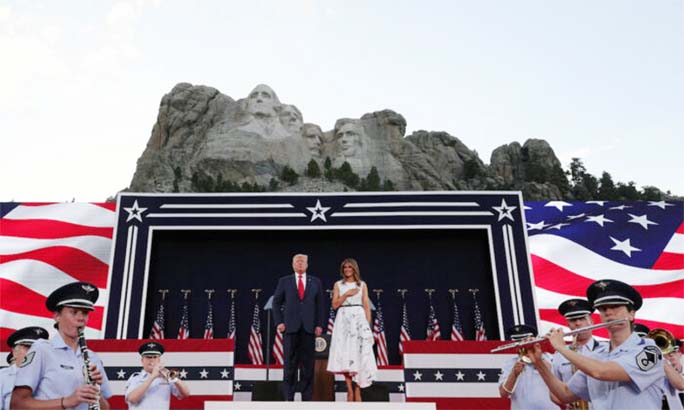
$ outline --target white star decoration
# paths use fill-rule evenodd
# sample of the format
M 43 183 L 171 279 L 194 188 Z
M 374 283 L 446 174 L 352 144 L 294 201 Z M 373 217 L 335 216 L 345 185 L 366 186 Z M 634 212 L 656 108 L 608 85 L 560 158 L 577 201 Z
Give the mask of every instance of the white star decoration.
M 438 370 L 434 375 L 436 381 L 438 380 L 443 381 L 443 374 Z
M 586 201 L 587 204 L 598 204 L 596 205 L 602 206 L 604 205 L 606 201 Z
M 565 226 L 569 226 L 571 224 L 565 223 L 558 223 L 548 228 L 548 230 L 554 229 L 559 230 L 563 227 Z
M 543 206 L 546 207 L 554 207 L 558 209 L 559 211 L 563 212 L 563 208 L 567 206 L 573 206 L 570 203 L 562 201 L 549 201 L 548 203 Z
M 619 205 L 621 206 L 610 207 L 609 210 L 623 210 L 627 208 L 631 208 L 631 206 L 623 205 Z
M 477 373 L 478 382 L 479 381 L 484 381 L 485 379 L 486 374 L 481 371 Z
M 136 219 L 141 222 L 142 222 L 142 213 L 143 213 L 148 209 L 139 207 L 137 200 L 135 200 L 133 206 L 131 207 L 125 207 L 123 208 L 128 214 L 126 221 L 127 222 L 131 221 L 132 219 Z
M 627 213 L 632 219 L 629 220 L 628 223 L 635 223 L 640 225 L 646 230 L 648 230 L 648 226 L 651 225 L 658 225 L 658 223 L 648 220 L 646 214 L 639 216 L 631 214 Z
M 223 369 L 221 372 L 221 377 L 222 379 L 230 377 L 229 376 L 229 371 L 227 369 Z
M 674 206 L 674 204 L 670 204 L 664 201 L 649 201 L 648 206 L 656 206 L 664 210 L 666 207 L 670 206 Z
M 402 392 L 404 391 L 404 386 L 405 385 L 401 384 L 398 386 L 398 390 Z
M 459 370 L 455 375 L 457 377 L 457 381 L 464 381 L 464 376 L 466 375 Z
M 502 198 L 502 202 L 500 206 L 497 206 L 491 207 L 499 213 L 498 217 L 498 221 L 500 221 L 504 218 L 507 218 L 514 222 L 514 217 L 513 219 L 512 211 L 518 208 L 514 206 L 508 206 L 504 198 L 503 200 Z
M 624 252 L 628 257 L 631 257 L 631 253 L 634 251 L 640 251 L 642 250 L 631 246 L 630 240 L 628 237 L 625 241 L 620 241 L 612 237 L 609 238 L 615 243 L 615 246 L 610 249 Z
M 546 226 L 547 228 L 548 224 L 545 224 L 544 221 L 541 221 L 537 223 L 527 223 L 527 227 L 528 231 L 537 230 L 543 230 Z
M 240 390 L 241 386 L 242 385 L 238 382 L 237 381 L 234 385 L 234 390 Z
M 318 219 L 320 219 L 324 221 L 324 222 L 328 222 L 327 221 L 325 213 L 331 209 L 330 207 L 323 207 L 320 202 L 321 201 L 317 199 L 317 201 L 315 207 L 307 207 L 306 209 L 312 213 L 311 219 L 310 222 L 312 222 Z
M 116 373 L 118 379 L 124 379 L 126 374 L 126 372 L 122 369 L 120 369 L 120 371 Z
M 187 373 L 189 373 L 184 369 L 182 369 L 179 374 L 179 378 L 184 379 L 188 378 L 187 377 Z
M 415 371 L 414 375 L 413 373 L 414 381 L 417 380 L 422 380 L 422 373 L 421 373 L 417 371 Z
M 568 215 L 568 220 L 572 220 L 581 218 L 585 216 L 585 214 L 583 213 L 575 215 Z
M 204 378 L 204 379 L 208 378 L 208 371 L 205 370 L 207 369 L 202 369 L 202 371 L 200 371 L 200 378 Z
M 614 221 L 607 218 L 606 219 L 604 215 L 600 215 L 596 216 L 588 216 L 585 222 L 594 222 L 598 224 L 603 227 L 605 222 L 614 222 Z

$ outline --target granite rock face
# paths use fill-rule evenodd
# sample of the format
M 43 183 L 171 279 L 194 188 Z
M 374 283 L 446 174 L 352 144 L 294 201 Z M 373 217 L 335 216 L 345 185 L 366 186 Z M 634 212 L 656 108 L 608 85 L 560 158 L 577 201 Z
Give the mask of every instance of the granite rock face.
M 283 103 L 272 88 L 263 84 L 257 86 L 244 98 L 236 100 L 210 87 L 180 83 L 162 98 L 157 119 L 146 148 L 139 160 L 129 190 L 139 192 L 193 192 L 230 190 L 236 187 L 269 190 L 333 191 L 354 190 L 360 186 L 324 177 L 305 178 L 285 183 L 282 175 L 288 168 L 302 177 L 313 162 L 323 173 L 327 165 L 334 170 L 348 168 L 361 179 L 375 178 L 398 190 L 473 190 L 510 188 L 524 190 L 534 197 L 554 198 L 561 194 L 543 182 L 529 181 L 528 174 L 561 166 L 550 147 L 544 140 L 528 140 L 522 146 L 517 142 L 497 148 L 492 154 L 490 167 L 459 139 L 445 132 L 417 131 L 406 137 L 407 122 L 402 115 L 390 110 L 368 113 L 359 118 L 341 118 L 328 130 L 318 124 L 306 122 L 300 110 L 295 105 Z

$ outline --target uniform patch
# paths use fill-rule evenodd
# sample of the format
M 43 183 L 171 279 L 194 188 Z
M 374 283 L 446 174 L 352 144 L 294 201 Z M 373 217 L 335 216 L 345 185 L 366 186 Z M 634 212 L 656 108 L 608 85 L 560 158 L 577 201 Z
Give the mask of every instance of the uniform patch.
M 635 357 L 637 365 L 642 371 L 647 371 L 655 367 L 657 363 L 661 360 L 661 354 L 659 349 L 655 346 L 651 345 L 647 346 L 640 352 Z
M 25 367 L 30 364 L 33 360 L 35 356 L 36 352 L 34 350 L 33 352 L 29 352 L 24 358 L 23 362 L 20 365 L 21 368 Z

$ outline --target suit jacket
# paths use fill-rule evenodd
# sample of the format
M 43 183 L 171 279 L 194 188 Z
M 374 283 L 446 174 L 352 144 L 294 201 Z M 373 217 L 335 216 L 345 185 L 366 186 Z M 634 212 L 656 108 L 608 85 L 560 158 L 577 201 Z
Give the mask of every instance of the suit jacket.
M 285 333 L 296 333 L 302 326 L 307 333 L 313 334 L 316 326 L 323 328 L 324 321 L 323 289 L 319 279 L 307 273 L 304 297 L 300 302 L 297 286 L 297 280 L 295 274 L 291 274 L 280 278 L 274 294 L 272 310 L 276 324 L 284 323 L 286 327 Z

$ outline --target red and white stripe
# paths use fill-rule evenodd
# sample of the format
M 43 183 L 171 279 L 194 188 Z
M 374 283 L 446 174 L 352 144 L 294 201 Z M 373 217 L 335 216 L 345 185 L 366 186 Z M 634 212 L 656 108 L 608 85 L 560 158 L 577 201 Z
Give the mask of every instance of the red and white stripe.
M 451 333 L 450 338 L 451 341 L 463 341 L 464 339 L 462 335 L 455 326 L 452 325 Z
M 387 350 L 387 344 L 386 339 L 385 332 L 379 328 L 377 318 L 374 323 L 373 336 L 376 344 L 377 356 L 376 360 L 378 366 L 385 366 L 389 365 Z
M 403 354 L 404 350 L 403 346 L 405 342 L 410 341 L 411 341 L 411 337 L 410 336 L 404 327 L 402 326 L 400 329 L 399 346 L 399 350 L 400 354 Z
M 248 348 L 248 355 L 251 363 L 259 365 L 264 363 L 263 356 L 263 344 L 261 334 L 255 330 L 254 326 L 250 326 L 250 332 Z
M 536 288 L 536 298 L 541 321 L 540 333 L 546 333 L 550 327 L 563 327 L 566 321 L 558 312 L 557 307 L 565 300 L 572 297 L 586 297 L 586 288 L 597 279 L 617 278 L 635 287 L 643 297 L 643 306 L 637 313 L 637 321 L 651 328 L 666 328 L 677 338 L 684 338 L 684 293 L 684 229 L 681 225 L 667 245 L 666 250 L 651 269 L 633 267 L 610 260 L 572 241 L 556 235 L 539 234 L 529 237 L 529 243 Z M 604 328 L 595 332 L 600 337 L 608 337 Z
M 32 325 L 52 329 L 52 313 L 45 308 L 45 300 L 52 291 L 61 286 L 74 281 L 87 281 L 97 286 L 100 292 L 94 311 L 90 313 L 86 334 L 91 339 L 101 338 L 106 304 L 108 297 L 108 273 L 114 224 L 116 220 L 115 203 L 98 204 L 88 203 L 23 203 L 13 209 L 0 219 L 0 295 L 0 339 L 4 340 L 16 329 Z M 22 295 L 21 299 L 8 295 Z
M 273 356 L 277 364 L 284 365 L 283 344 L 283 333 L 276 331 L 275 338 L 273 346 Z

